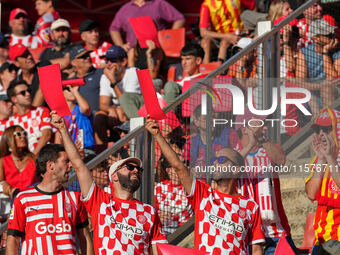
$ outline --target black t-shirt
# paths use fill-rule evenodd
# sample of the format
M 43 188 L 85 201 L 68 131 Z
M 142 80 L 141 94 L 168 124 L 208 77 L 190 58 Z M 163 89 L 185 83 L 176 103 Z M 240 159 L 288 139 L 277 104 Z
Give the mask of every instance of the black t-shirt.
M 75 44 L 69 44 L 61 50 L 59 51 L 57 51 L 55 47 L 45 49 L 40 56 L 40 61 L 46 60 L 50 60 L 55 59 L 62 58 L 66 55 L 65 54 L 69 52 L 74 45 Z

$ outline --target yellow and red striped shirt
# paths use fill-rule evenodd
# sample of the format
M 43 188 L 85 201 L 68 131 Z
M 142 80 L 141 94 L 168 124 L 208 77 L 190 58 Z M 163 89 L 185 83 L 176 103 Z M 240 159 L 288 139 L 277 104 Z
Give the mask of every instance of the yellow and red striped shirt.
M 199 27 L 208 28 L 211 24 L 216 32 L 221 33 L 234 33 L 238 31 L 243 31 L 243 24 L 240 18 L 240 15 L 242 11 L 241 2 L 240 0 L 206 0 L 201 4 L 200 18 L 200 22 Z
M 330 168 L 328 166 L 324 173 L 320 189 L 316 195 L 316 199 L 318 203 L 315 216 L 313 225 L 315 232 L 315 245 L 320 245 L 329 240 L 332 239 L 340 241 L 340 188 L 338 188 L 333 179 L 330 172 Z M 332 121 L 333 135 L 337 149 L 336 161 L 339 167 L 340 159 L 340 150 L 339 146 L 340 132 L 340 112 L 329 108 L 324 108 L 320 114 L 327 112 Z M 306 183 L 313 177 L 314 173 L 314 168 L 309 177 L 307 178 Z M 315 164 L 318 162 L 318 158 L 315 156 L 311 163 L 311 164 Z M 333 171 L 337 171 L 339 169 L 333 169 Z

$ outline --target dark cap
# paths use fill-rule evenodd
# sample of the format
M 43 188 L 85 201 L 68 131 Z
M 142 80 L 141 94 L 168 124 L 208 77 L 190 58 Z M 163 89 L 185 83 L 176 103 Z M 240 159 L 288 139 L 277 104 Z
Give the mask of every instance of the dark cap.
M 7 62 L 3 63 L 0 67 L 0 72 L 1 74 L 4 70 L 8 70 L 7 69 L 11 71 L 12 70 L 16 70 L 17 72 L 18 68 L 18 66 L 17 68 L 14 64 Z
M 69 52 L 70 56 L 70 59 L 71 61 L 82 56 L 87 53 L 92 52 L 87 50 L 79 44 L 77 44 L 73 46 Z
M 110 46 L 103 57 L 101 58 L 106 58 L 106 59 L 111 61 L 112 62 L 118 62 L 116 61 L 120 60 L 124 58 L 127 58 L 127 54 L 123 48 L 119 46 L 113 45 L 114 46 Z
M 85 19 L 87 20 L 82 21 L 79 27 L 79 31 L 81 35 L 82 32 L 93 30 L 92 29 L 99 27 L 99 23 L 95 21 L 89 19 Z
M 8 98 L 7 94 L 0 94 L 0 101 L 9 101 L 9 96 Z

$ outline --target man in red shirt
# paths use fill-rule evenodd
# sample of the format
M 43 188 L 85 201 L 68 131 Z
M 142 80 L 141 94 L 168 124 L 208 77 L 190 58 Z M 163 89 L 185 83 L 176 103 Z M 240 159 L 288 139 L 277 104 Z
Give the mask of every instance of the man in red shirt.
M 37 166 L 36 175 L 41 182 L 37 185 L 27 189 L 17 195 L 9 218 L 7 246 L 6 254 L 18 254 L 20 239 L 22 239 L 21 246 L 21 254 L 77 254 L 75 237 L 77 232 L 82 254 L 93 254 L 93 246 L 88 227 L 88 217 L 84 206 L 80 199 L 80 193 L 66 190 L 62 185 L 68 181 L 68 174 L 71 170 L 71 165 L 63 146 L 55 144 L 49 144 L 42 149 L 37 160 Z
M 141 163 L 140 159 L 131 157 L 120 160 L 111 165 L 109 172 L 110 186 L 106 192 L 98 187 L 94 182 L 90 171 L 82 160 L 76 147 L 72 140 L 62 117 L 58 116 L 55 112 L 51 112 L 52 120 L 53 125 L 58 128 L 63 139 L 66 151 L 72 163 L 78 178 L 84 203 L 91 217 L 93 225 L 93 237 L 95 250 L 96 254 L 112 253 L 113 250 L 117 254 L 150 254 L 150 249 L 152 245 L 153 254 L 157 254 L 156 243 L 167 243 L 158 215 L 153 207 L 136 200 L 133 196 L 135 191 L 139 188 L 142 175 Z
M 156 121 L 147 118 L 146 125 L 146 129 L 152 134 L 159 145 L 164 155 L 176 172 L 182 184 L 195 213 L 195 248 L 212 254 L 248 254 L 248 246 L 251 245 L 253 255 L 263 254 L 262 248 L 260 244 L 264 242 L 264 236 L 261 229 L 261 218 L 259 208 L 255 201 L 248 199 L 237 193 L 237 177 L 239 169 L 244 163 L 243 157 L 237 152 L 227 147 L 216 152 L 212 164 L 215 168 L 220 167 L 220 169 L 231 169 L 227 171 L 217 171 L 213 173 L 213 178 L 218 186 L 213 190 L 210 186 L 201 182 L 190 176 L 190 172 L 179 158 L 175 152 L 162 136 Z
M 36 23 L 33 35 L 38 36 L 42 41 L 44 45 L 45 46 L 51 44 L 52 40 L 51 35 L 51 26 L 54 21 L 60 18 L 59 13 L 55 11 L 56 0 L 35 0 L 35 9 L 36 9 L 39 16 L 40 16 Z

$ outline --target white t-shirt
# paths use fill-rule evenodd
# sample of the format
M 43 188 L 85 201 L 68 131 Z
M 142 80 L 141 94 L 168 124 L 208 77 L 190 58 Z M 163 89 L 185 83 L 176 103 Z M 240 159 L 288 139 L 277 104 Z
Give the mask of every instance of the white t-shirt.
M 141 94 L 141 91 L 139 81 L 136 72 L 137 68 L 133 67 L 126 69 L 125 74 L 122 80 L 117 85 L 121 88 L 123 92 L 136 93 Z M 114 105 L 119 105 L 119 102 L 114 91 L 111 87 L 111 83 L 104 73 L 103 74 L 100 81 L 100 96 L 110 96 Z

